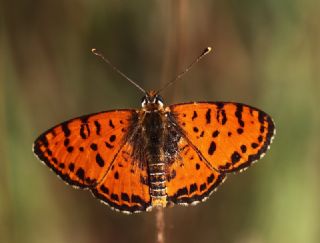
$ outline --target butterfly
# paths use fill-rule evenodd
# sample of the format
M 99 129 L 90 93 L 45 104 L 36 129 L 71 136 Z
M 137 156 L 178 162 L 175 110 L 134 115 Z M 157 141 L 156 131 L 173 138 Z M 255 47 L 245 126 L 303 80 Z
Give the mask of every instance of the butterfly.
M 275 127 L 271 117 L 263 111 L 245 104 L 230 102 L 192 102 L 165 106 L 163 100 L 158 91 L 145 92 L 141 87 L 135 84 L 145 93 L 141 103 L 142 107 L 138 109 L 127 109 L 106 111 L 83 116 L 69 120 L 53 127 L 38 137 L 34 143 L 33 150 L 37 157 L 49 167 L 63 180 L 74 187 L 90 190 L 94 196 L 114 209 L 126 213 L 149 211 L 155 207 L 164 207 L 176 204 L 187 205 L 194 205 L 208 198 L 226 178 L 228 173 L 244 170 L 263 156 L 269 147 L 275 133 Z M 210 51 L 208 47 L 195 62 Z

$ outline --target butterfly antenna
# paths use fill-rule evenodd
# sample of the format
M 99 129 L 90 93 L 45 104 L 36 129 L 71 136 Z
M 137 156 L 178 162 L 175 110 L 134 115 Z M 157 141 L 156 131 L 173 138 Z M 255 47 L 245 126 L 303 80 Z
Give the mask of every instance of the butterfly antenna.
M 131 79 L 123 73 L 115 66 L 100 52 L 96 49 L 94 48 L 91 50 L 93 54 L 99 57 L 106 63 L 113 68 L 114 72 L 115 71 L 121 76 L 127 80 L 131 83 L 141 91 L 145 94 L 147 94 L 147 93 L 144 89 Z
M 178 80 L 185 74 L 197 63 L 213 49 L 211 47 L 207 47 L 207 48 L 203 50 L 203 51 L 189 66 L 183 71 L 179 74 L 178 74 L 176 78 L 169 82 L 165 85 L 159 90 L 155 93 L 157 94 L 164 90 L 165 89 L 170 86 Z

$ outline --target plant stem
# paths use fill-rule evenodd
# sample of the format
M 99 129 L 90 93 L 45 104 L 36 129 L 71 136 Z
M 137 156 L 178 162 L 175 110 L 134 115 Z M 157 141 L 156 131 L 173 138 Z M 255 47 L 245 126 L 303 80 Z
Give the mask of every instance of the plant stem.
M 165 243 L 164 233 L 165 229 L 164 211 L 162 207 L 157 207 L 156 210 L 156 243 Z

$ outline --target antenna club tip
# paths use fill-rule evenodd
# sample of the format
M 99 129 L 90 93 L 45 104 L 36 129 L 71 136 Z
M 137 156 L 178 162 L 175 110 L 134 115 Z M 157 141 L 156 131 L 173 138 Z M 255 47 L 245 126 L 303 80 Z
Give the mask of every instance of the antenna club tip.
M 204 52 L 204 56 L 205 55 L 212 51 L 212 47 L 208 47 L 204 50 L 203 54 Z
M 97 49 L 96 48 L 92 48 L 91 51 L 93 54 L 97 55 Z

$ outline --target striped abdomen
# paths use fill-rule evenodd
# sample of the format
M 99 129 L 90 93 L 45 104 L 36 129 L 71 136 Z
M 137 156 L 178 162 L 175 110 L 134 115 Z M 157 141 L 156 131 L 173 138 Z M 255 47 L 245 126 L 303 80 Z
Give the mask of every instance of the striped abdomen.
M 155 112 L 146 113 L 143 125 L 145 129 L 145 150 L 147 162 L 149 178 L 150 194 L 153 206 L 161 206 L 165 207 L 167 203 L 166 182 L 166 167 L 164 157 L 164 124 L 161 116 L 161 112 L 157 111 L 153 111 Z

